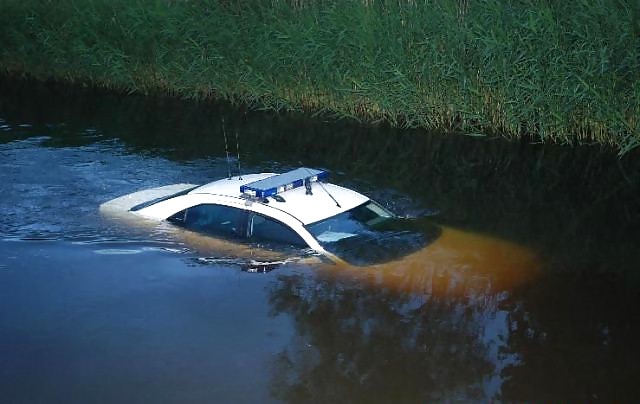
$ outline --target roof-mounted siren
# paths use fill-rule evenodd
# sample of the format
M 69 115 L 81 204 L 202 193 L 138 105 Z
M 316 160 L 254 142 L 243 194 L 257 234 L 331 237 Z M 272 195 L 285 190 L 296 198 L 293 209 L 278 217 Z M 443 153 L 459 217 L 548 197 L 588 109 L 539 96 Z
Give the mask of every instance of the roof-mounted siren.
M 311 183 L 328 177 L 327 171 L 302 167 L 294 170 L 240 186 L 240 192 L 244 195 L 251 197 L 264 198 L 282 193 L 286 191 L 300 187 L 304 185 L 309 188 Z

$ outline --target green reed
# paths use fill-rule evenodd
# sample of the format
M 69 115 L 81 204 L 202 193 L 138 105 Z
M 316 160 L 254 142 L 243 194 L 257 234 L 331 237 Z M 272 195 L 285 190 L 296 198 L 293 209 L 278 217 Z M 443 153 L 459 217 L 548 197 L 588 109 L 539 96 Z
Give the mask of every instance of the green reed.
M 299 0 L 194 1 L 92 0 L 76 1 L 4 0 L 0 8 L 0 73 L 74 82 L 139 93 L 165 93 L 192 99 L 217 97 L 258 108 L 295 111 L 302 110 L 368 122 L 387 121 L 400 128 L 418 128 L 477 135 L 496 133 L 511 138 L 526 136 L 541 142 L 614 144 L 622 155 L 640 144 L 640 4 L 629 0 L 580 0 L 572 2 L 421 0 L 369 0 L 365 1 Z

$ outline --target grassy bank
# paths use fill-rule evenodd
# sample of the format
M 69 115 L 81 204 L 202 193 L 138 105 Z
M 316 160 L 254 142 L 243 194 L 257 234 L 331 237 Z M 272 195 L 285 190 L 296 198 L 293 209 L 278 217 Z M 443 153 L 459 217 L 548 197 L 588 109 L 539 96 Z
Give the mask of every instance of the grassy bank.
M 261 108 L 280 110 L 304 110 L 367 121 L 388 120 L 392 125 L 475 134 L 495 133 L 511 138 L 529 136 L 535 141 L 570 143 L 599 143 L 613 145 L 623 154 L 640 144 L 640 3 L 632 1 L 583 0 L 572 2 L 546 2 L 489 0 L 462 2 L 457 0 L 391 1 L 288 0 L 206 1 L 87 0 L 81 1 L 3 0 L 0 9 L 0 72 L 6 74 L 84 83 L 133 92 L 172 94 L 187 98 L 223 98 Z

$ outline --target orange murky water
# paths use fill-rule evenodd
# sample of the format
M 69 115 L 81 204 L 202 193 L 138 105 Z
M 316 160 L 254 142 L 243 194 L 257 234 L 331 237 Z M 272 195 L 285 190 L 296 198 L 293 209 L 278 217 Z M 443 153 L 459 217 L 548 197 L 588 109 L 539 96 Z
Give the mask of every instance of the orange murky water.
M 334 275 L 354 277 L 362 281 L 399 292 L 426 293 L 440 297 L 458 297 L 481 293 L 492 293 L 507 292 L 535 279 L 539 275 L 541 262 L 534 251 L 514 243 L 497 238 L 451 228 L 443 227 L 439 238 L 423 249 L 396 261 L 370 267 L 355 267 L 344 265 L 322 268 Z

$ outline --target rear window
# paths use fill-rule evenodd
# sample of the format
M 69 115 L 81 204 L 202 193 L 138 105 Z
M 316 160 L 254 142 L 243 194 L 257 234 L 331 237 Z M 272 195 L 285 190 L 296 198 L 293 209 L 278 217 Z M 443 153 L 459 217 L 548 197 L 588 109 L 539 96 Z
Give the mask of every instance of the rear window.
M 134 212 L 164 201 L 180 196 L 187 194 L 200 186 L 195 186 L 186 189 L 182 191 L 166 196 L 153 199 L 137 205 L 131 208 L 130 211 Z

